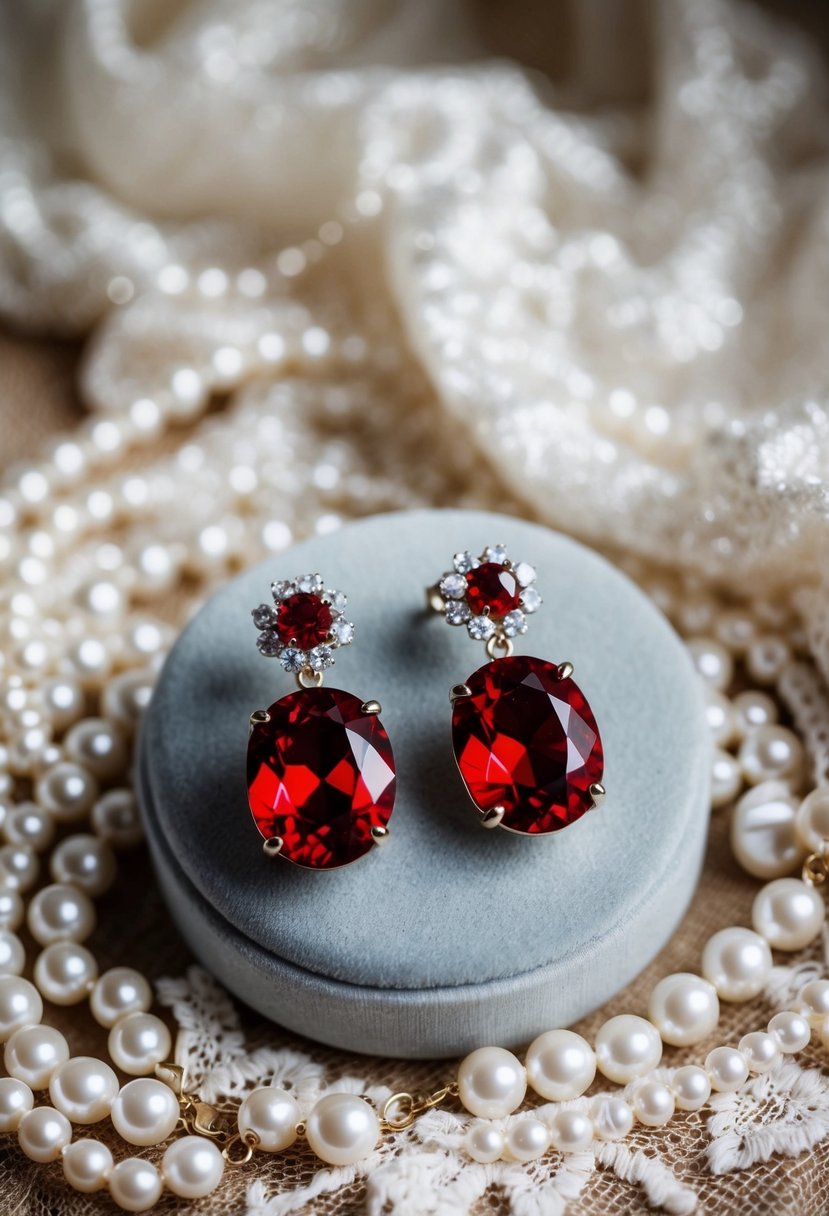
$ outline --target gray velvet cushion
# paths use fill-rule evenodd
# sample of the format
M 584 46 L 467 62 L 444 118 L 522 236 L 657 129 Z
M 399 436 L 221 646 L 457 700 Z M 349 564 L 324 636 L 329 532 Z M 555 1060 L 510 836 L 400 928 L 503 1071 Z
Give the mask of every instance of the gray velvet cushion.
M 190 622 L 165 665 L 142 730 L 139 785 L 151 846 L 172 912 L 194 950 L 236 994 L 275 1020 L 333 1045 L 411 1057 L 452 1054 L 485 1041 L 517 1044 L 549 1025 L 566 1024 L 607 999 L 652 959 L 680 919 L 693 890 L 704 846 L 708 816 L 709 748 L 700 690 L 682 644 L 662 617 L 630 581 L 589 550 L 542 527 L 499 516 L 450 510 L 374 517 L 304 543 L 231 581 Z M 423 610 L 423 588 L 450 567 L 454 551 L 504 541 L 513 559 L 534 563 L 544 603 L 515 650 L 556 661 L 569 660 L 598 720 L 605 748 L 606 803 L 566 830 L 543 839 L 481 829 L 453 761 L 448 691 L 485 660 L 482 646 Z M 356 642 L 340 650 L 326 683 L 380 701 L 397 762 L 398 792 L 389 843 L 350 867 L 315 874 L 265 856 L 246 803 L 245 766 L 249 714 L 293 690 L 293 679 L 256 651 L 250 608 L 269 599 L 270 580 L 319 569 L 328 585 L 347 591 Z

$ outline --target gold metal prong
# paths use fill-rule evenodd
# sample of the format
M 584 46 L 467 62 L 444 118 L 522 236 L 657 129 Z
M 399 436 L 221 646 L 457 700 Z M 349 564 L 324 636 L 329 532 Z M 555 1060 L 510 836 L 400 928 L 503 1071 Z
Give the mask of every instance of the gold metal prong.
M 266 839 L 263 844 L 263 852 L 268 856 L 276 856 L 280 853 L 284 843 L 283 838 L 276 836 L 271 838 Z
M 375 700 L 369 700 L 361 704 L 361 709 L 364 714 L 371 715 L 379 715 L 382 711 L 382 707 L 379 701 Z
M 459 684 L 452 687 L 449 694 L 450 703 L 453 703 L 459 699 L 471 696 L 473 691 L 465 684 Z
M 501 823 L 505 812 L 505 807 L 502 805 L 498 805 L 482 813 L 481 818 L 481 823 L 484 828 L 490 829 L 498 827 Z
M 590 784 L 589 792 L 593 801 L 594 808 L 600 804 L 606 794 L 606 790 L 602 783 L 598 782 Z
M 371 836 L 375 844 L 380 845 L 387 843 L 390 837 L 390 833 L 388 828 L 380 826 L 373 826 L 370 830 Z
M 256 726 L 268 723 L 270 720 L 269 714 L 264 710 L 257 710 L 252 712 L 249 719 L 249 735 L 253 731 Z
M 440 591 L 439 584 L 435 584 L 426 588 L 425 594 L 427 606 L 429 610 L 440 614 L 445 614 L 446 608 L 445 601 Z
M 557 679 L 562 680 L 567 679 L 571 677 L 574 671 L 573 663 L 566 661 L 559 664 L 557 670 Z

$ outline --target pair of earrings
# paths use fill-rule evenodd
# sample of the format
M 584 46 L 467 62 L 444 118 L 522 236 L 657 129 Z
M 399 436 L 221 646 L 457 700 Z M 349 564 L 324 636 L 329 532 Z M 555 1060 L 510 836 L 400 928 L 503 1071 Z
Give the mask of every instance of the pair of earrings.
M 320 574 L 272 583 L 273 606 L 263 603 L 252 612 L 260 653 L 275 658 L 295 677 L 299 689 L 251 715 L 247 770 L 249 806 L 266 851 L 307 869 L 331 869 L 354 862 L 387 839 L 395 795 L 395 764 L 389 737 L 380 720 L 381 704 L 323 685 L 325 671 L 333 665 L 335 650 L 352 642 L 355 628 L 345 617 L 346 597 L 341 591 L 326 589 Z M 541 606 L 534 569 L 526 562 L 511 563 L 503 546 L 493 546 L 475 558 L 467 551 L 455 555 L 452 569 L 427 591 L 427 603 L 452 626 L 465 626 L 470 638 L 484 643 L 489 661 L 450 691 L 455 761 L 483 826 L 531 835 L 549 834 L 573 823 L 602 798 L 603 751 L 598 728 L 587 700 L 572 679 L 573 665 L 513 654 L 513 639 L 527 631 L 527 617 Z

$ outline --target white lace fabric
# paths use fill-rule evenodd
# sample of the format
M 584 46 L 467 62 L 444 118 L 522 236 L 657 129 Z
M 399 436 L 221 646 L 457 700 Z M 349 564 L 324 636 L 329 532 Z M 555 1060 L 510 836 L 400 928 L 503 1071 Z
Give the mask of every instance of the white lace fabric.
M 829 114 L 826 67 L 802 35 L 750 5 L 708 0 L 666 0 L 649 8 L 587 0 L 561 13 L 570 43 L 570 75 L 555 82 L 488 56 L 475 7 L 379 0 L 248 0 L 153 4 L 146 0 L 47 0 L 0 10 L 0 313 L 13 327 L 86 339 L 80 392 L 92 415 L 128 418 L 137 401 L 156 401 L 179 418 L 179 431 L 99 474 L 104 493 L 138 471 L 150 488 L 129 520 L 117 520 L 125 550 L 163 542 L 194 582 L 188 604 L 153 602 L 146 615 L 179 623 L 186 607 L 246 562 L 359 513 L 423 504 L 467 504 L 526 513 L 624 556 L 680 569 L 731 594 L 793 594 L 806 627 L 805 662 L 789 669 L 778 691 L 808 746 L 817 779 L 829 772 L 826 680 L 829 676 L 829 413 Z M 672 1130 L 529 1166 L 473 1164 L 458 1153 L 461 1115 L 436 1110 L 357 1170 L 318 1170 L 300 1159 L 266 1163 L 204 1209 L 272 1216 L 283 1212 L 462 1213 L 498 1207 L 519 1216 L 639 1210 L 818 1213 L 829 1197 L 825 1152 L 829 1098 L 817 1051 L 802 1070 L 790 1062 Z M 448 1066 L 360 1060 L 285 1039 L 260 1022 L 245 1021 L 202 971 L 159 987 L 181 1030 L 177 1052 L 207 1098 L 240 1094 L 267 1079 L 289 1082 L 302 1101 L 335 1084 L 380 1100 L 393 1088 L 441 1082 Z M 716 828 L 695 920 L 611 1011 L 641 1006 L 646 984 L 672 968 L 693 966 L 705 934 L 746 915 L 753 884 L 726 872 L 727 844 Z M 752 1029 L 759 1010 L 729 1012 L 727 1030 Z M 777 974 L 762 1009 L 781 1005 L 787 976 Z M 530 6 L 516 5 L 512 22 L 541 20 Z M 180 477 L 187 476 L 187 502 L 175 500 Z

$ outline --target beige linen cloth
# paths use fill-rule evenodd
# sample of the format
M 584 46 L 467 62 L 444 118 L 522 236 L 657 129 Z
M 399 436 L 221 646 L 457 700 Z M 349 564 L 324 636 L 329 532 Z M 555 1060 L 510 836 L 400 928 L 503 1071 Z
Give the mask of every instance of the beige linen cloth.
M 226 447 L 276 415 L 293 462 L 270 472 L 271 515 L 252 506 L 228 570 L 194 566 L 202 582 L 155 611 L 180 624 L 191 596 L 319 522 L 422 501 L 521 511 L 621 555 L 692 573 L 695 581 L 754 596 L 794 592 L 814 669 L 829 675 L 826 490 L 829 483 L 829 123 L 825 68 L 812 41 L 759 8 L 709 1 L 564 6 L 323 3 L 160 4 L 81 0 L 0 12 L 0 107 L 4 137 L 0 184 L 0 311 L 9 327 L 42 337 L 3 337 L 2 465 L 35 459 L 48 435 L 74 429 L 87 409 L 119 416 L 147 396 L 178 410 L 182 426 L 140 457 L 144 474 L 196 444 L 212 474 L 222 474 Z M 763 1087 L 714 1133 L 707 1113 L 678 1116 L 664 1132 L 635 1132 L 619 1155 L 570 1185 L 568 1212 L 613 1214 L 649 1210 L 813 1216 L 829 1207 L 829 1096 Z M 727 815 L 715 815 L 701 886 L 680 931 L 642 977 L 579 1028 L 589 1035 L 609 1013 L 645 1010 L 648 992 L 662 974 L 696 968 L 705 939 L 718 928 L 747 921 L 757 882 L 740 872 L 727 845 Z M 127 862 L 125 882 L 103 902 L 95 947 L 102 967 L 129 960 L 153 978 L 183 975 L 189 964 L 139 854 Z M 381 1213 L 393 1203 L 375 1178 L 312 1196 L 313 1161 L 297 1152 L 239 1171 L 197 1211 L 280 1216 L 294 1187 L 308 1213 Z M 353 1058 L 292 1039 L 242 1010 L 246 1050 L 293 1048 L 332 1078 L 360 1076 L 367 1087 L 421 1088 L 443 1083 L 452 1066 Z M 70 1194 L 56 1173 L 4 1149 L 0 1210 L 30 1214 L 103 1212 L 108 1201 Z M 542 1199 L 530 1188 L 489 1189 L 472 1210 L 556 1214 L 565 1208 L 567 1180 Z M 160 539 L 197 553 L 203 520 L 183 511 L 150 520 Z M 764 1025 L 773 1005 L 724 1006 L 717 1042 Z M 102 1051 L 100 1033 L 84 1012 L 62 1014 L 75 1050 Z M 190 1009 L 216 999 L 193 977 Z M 816 728 L 811 748 L 817 773 L 826 774 Z M 712 1171 L 712 1137 L 728 1150 Z M 813 1149 L 787 1157 L 807 1132 Z M 370 372 L 356 374 L 368 340 Z M 167 987 L 167 1003 L 191 998 Z M 803 1063 L 824 1064 L 817 1047 Z

